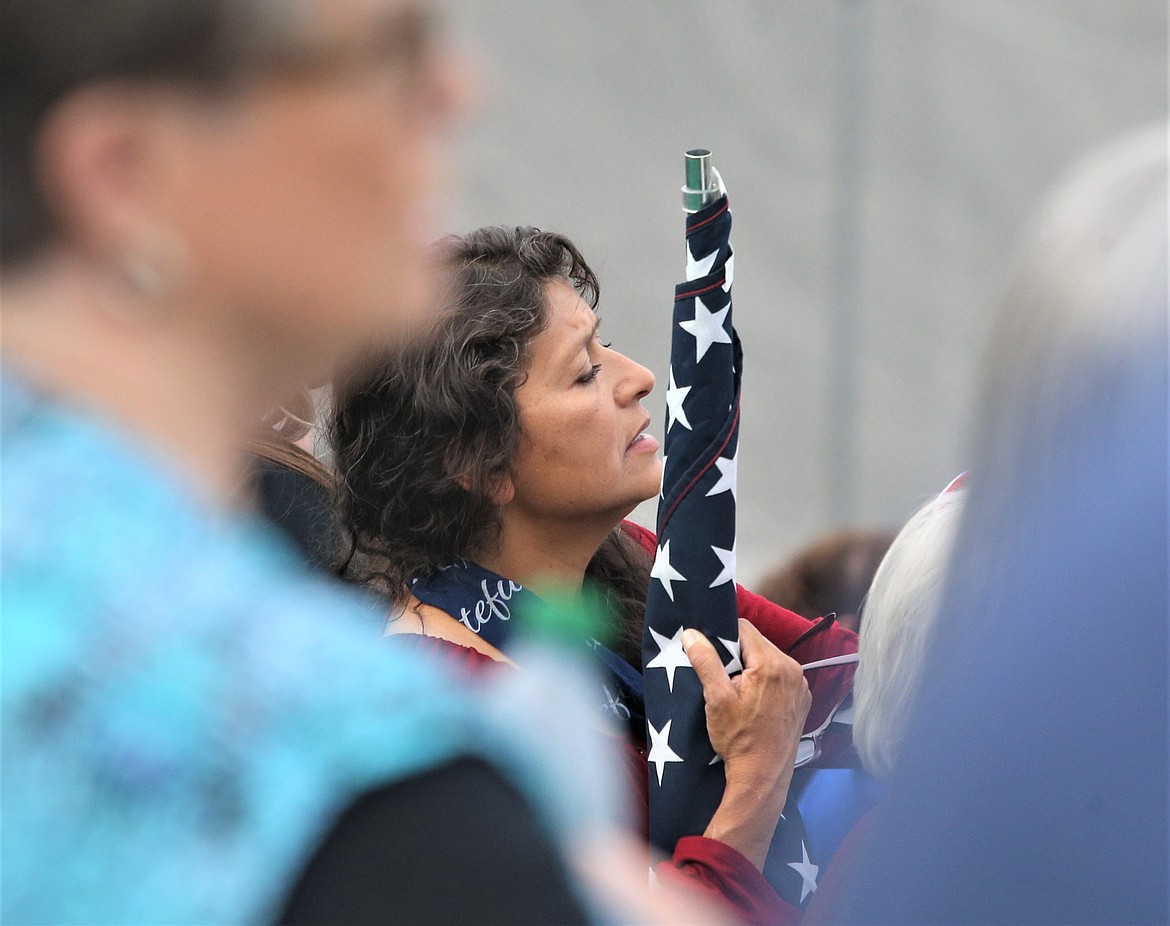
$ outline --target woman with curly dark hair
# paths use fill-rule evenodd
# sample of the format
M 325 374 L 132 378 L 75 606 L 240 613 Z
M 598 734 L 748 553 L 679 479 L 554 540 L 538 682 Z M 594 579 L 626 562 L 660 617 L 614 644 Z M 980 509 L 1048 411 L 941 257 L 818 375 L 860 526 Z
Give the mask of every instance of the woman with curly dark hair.
M 645 735 L 640 646 L 654 534 L 623 520 L 638 503 L 658 493 L 663 468 L 641 399 L 655 386 L 652 373 L 598 338 L 598 281 L 578 250 L 566 237 L 532 228 L 493 227 L 446 239 L 438 247 L 445 278 L 442 320 L 428 341 L 366 360 L 338 383 L 331 432 L 341 483 L 340 508 L 352 542 L 348 576 L 389 594 L 402 613 L 389 623 L 389 633 L 414 632 L 443 641 L 434 645 L 472 662 L 506 659 L 519 602 L 555 589 L 577 590 L 590 577 L 622 619 L 614 652 L 592 640 L 606 677 L 600 703 L 626 724 L 645 800 Z M 686 651 L 704 684 L 711 740 L 727 765 L 728 789 L 703 838 L 681 840 L 670 871 L 683 871 L 736 902 L 751 921 L 774 920 L 784 903 L 760 875 L 786 796 L 797 744 L 811 701 L 798 664 L 785 653 L 799 643 L 801 662 L 856 650 L 855 636 L 832 625 L 802 641 L 815 624 L 739 589 L 745 673 L 731 681 L 711 645 L 698 634 Z M 848 688 L 852 667 L 824 673 L 814 684 L 808 724 L 820 724 Z
M 641 543 L 613 527 L 639 502 L 657 493 L 661 476 L 657 441 L 643 431 L 650 422 L 639 400 L 653 388 L 654 375 L 596 340 L 598 281 L 574 245 L 562 236 L 530 229 L 486 228 L 465 237 L 440 241 L 441 260 L 450 270 L 443 302 L 454 307 L 433 339 L 417 349 L 370 358 L 340 388 L 332 435 L 337 462 L 345 477 L 341 505 L 354 546 L 346 569 L 352 578 L 379 587 L 401 606 L 408 602 L 411 584 L 468 555 L 489 568 L 506 543 L 505 520 L 517 534 L 513 515 L 531 511 L 525 503 L 534 491 L 574 511 L 575 520 L 569 532 L 578 561 L 623 617 L 616 648 L 625 660 L 639 667 L 649 558 Z M 541 423 L 530 410 L 521 429 L 523 399 L 561 371 L 531 369 L 536 338 L 549 328 L 550 292 L 559 298 L 551 309 L 564 324 L 582 329 L 566 347 L 579 349 L 567 392 L 578 386 L 585 401 L 553 408 L 543 395 L 543 420 L 566 431 L 545 445 L 532 440 Z M 604 367 L 586 359 L 590 352 L 606 352 L 622 393 L 603 414 L 626 419 L 603 454 L 595 445 L 599 430 L 616 422 L 600 420 L 592 386 Z M 534 563 L 535 571 L 562 575 L 562 563 Z M 535 449 L 544 455 L 538 467 L 524 465 Z M 534 484 L 542 472 L 561 483 L 553 486 Z M 540 544 L 548 554 L 561 547 Z

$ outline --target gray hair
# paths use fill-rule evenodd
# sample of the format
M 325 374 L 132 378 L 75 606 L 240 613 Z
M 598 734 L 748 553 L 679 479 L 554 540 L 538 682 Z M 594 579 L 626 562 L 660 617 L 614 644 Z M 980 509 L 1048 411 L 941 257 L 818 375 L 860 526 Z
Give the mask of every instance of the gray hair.
M 999 482 L 1010 479 L 1037 490 L 1037 468 L 1069 442 L 1071 435 L 1090 432 L 1095 426 L 1092 415 L 1111 415 L 1110 398 L 1121 384 L 1146 374 L 1148 350 L 1165 351 L 1167 322 L 1167 129 L 1164 124 L 1132 132 L 1085 160 L 1061 184 L 1034 227 L 1020 258 L 1020 268 L 992 338 L 990 359 L 986 365 L 975 444 L 982 471 Z M 1011 523 L 1012 510 L 999 510 L 996 500 L 1015 497 L 1016 488 L 1006 483 L 981 498 L 979 515 L 987 523 Z
M 854 682 L 855 723 L 852 735 L 864 767 L 875 777 L 883 780 L 895 766 L 904 741 L 908 713 L 917 692 L 938 611 L 951 550 L 964 505 L 966 490 L 944 492 L 918 510 L 900 531 L 879 566 L 865 601 L 859 646 L 860 659 Z

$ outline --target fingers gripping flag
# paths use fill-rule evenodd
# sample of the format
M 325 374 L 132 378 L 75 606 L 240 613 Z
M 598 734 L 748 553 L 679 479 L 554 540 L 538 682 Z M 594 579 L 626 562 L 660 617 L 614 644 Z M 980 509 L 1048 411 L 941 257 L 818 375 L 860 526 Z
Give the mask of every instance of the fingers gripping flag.
M 664 480 L 658 511 L 658 546 L 648 591 L 643 647 L 646 700 L 651 843 L 669 854 L 680 837 L 703 834 L 722 798 L 725 782 L 723 766 L 708 739 L 702 688 L 682 649 L 681 634 L 687 626 L 706 633 L 731 675 L 741 671 L 735 582 L 737 482 L 736 461 L 738 447 L 742 350 L 732 322 L 733 252 L 730 243 L 732 220 L 726 195 L 686 219 L 686 281 L 675 288 L 664 448 Z M 794 799 L 789 799 L 769 852 L 766 874 L 784 900 L 801 907 L 815 890 L 817 866 L 810 860 L 804 828 Z

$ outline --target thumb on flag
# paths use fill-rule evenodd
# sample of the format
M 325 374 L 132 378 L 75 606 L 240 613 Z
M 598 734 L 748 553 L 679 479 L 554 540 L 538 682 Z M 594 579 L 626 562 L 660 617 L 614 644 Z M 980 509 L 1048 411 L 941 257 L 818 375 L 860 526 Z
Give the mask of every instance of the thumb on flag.
M 716 698 L 734 697 L 735 693 L 724 665 L 712 643 L 699 631 L 689 628 L 683 631 L 682 641 L 685 652 L 703 687 L 705 700 L 709 703 Z

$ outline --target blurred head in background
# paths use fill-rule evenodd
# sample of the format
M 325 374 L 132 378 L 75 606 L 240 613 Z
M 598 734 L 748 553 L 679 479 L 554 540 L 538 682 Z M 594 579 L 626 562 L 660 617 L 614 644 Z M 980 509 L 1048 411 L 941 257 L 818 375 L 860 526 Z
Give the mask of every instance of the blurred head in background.
M 213 400 L 222 387 L 236 391 L 241 427 L 301 381 L 327 377 L 336 358 L 371 339 L 397 338 L 421 324 L 431 300 L 432 275 L 425 251 L 434 234 L 446 152 L 446 127 L 460 105 L 461 78 L 436 42 L 429 9 L 413 0 L 40 0 L 0 5 L 0 57 L 4 61 L 0 163 L 5 214 L 0 241 L 5 281 L 6 356 L 69 393 L 90 393 L 147 428 L 165 417 L 145 383 L 173 379 Z
M 933 627 L 938 616 L 938 607 L 953 541 L 963 507 L 964 491 L 949 488 L 918 510 L 897 535 L 878 567 L 865 601 L 865 618 L 859 641 L 860 660 L 854 682 L 855 715 L 853 739 L 865 767 L 875 778 L 884 779 L 896 764 L 904 736 L 907 713 L 917 691 Z
M 878 566 L 894 538 L 894 532 L 880 531 L 843 530 L 827 534 L 815 540 L 765 577 L 758 589 L 758 594 L 811 620 L 834 613 L 840 625 L 857 633 L 861 620 L 861 606 Z
M 1167 287 L 1167 131 L 1164 124 L 1123 138 L 1085 161 L 1062 185 L 1039 218 L 997 329 L 972 453 L 973 479 L 936 627 L 897 769 L 888 781 L 885 816 L 852 889 L 849 922 L 1165 922 L 1167 915 L 1168 390 Z
M 332 502 L 335 481 L 333 471 L 307 448 L 304 443 L 311 441 L 315 412 L 313 396 L 306 390 L 302 390 L 286 404 L 272 409 L 248 445 L 252 465 L 240 488 L 244 499 L 253 498 L 260 513 L 281 529 L 294 544 L 306 563 L 321 570 L 331 571 L 340 553 L 343 540 Z

